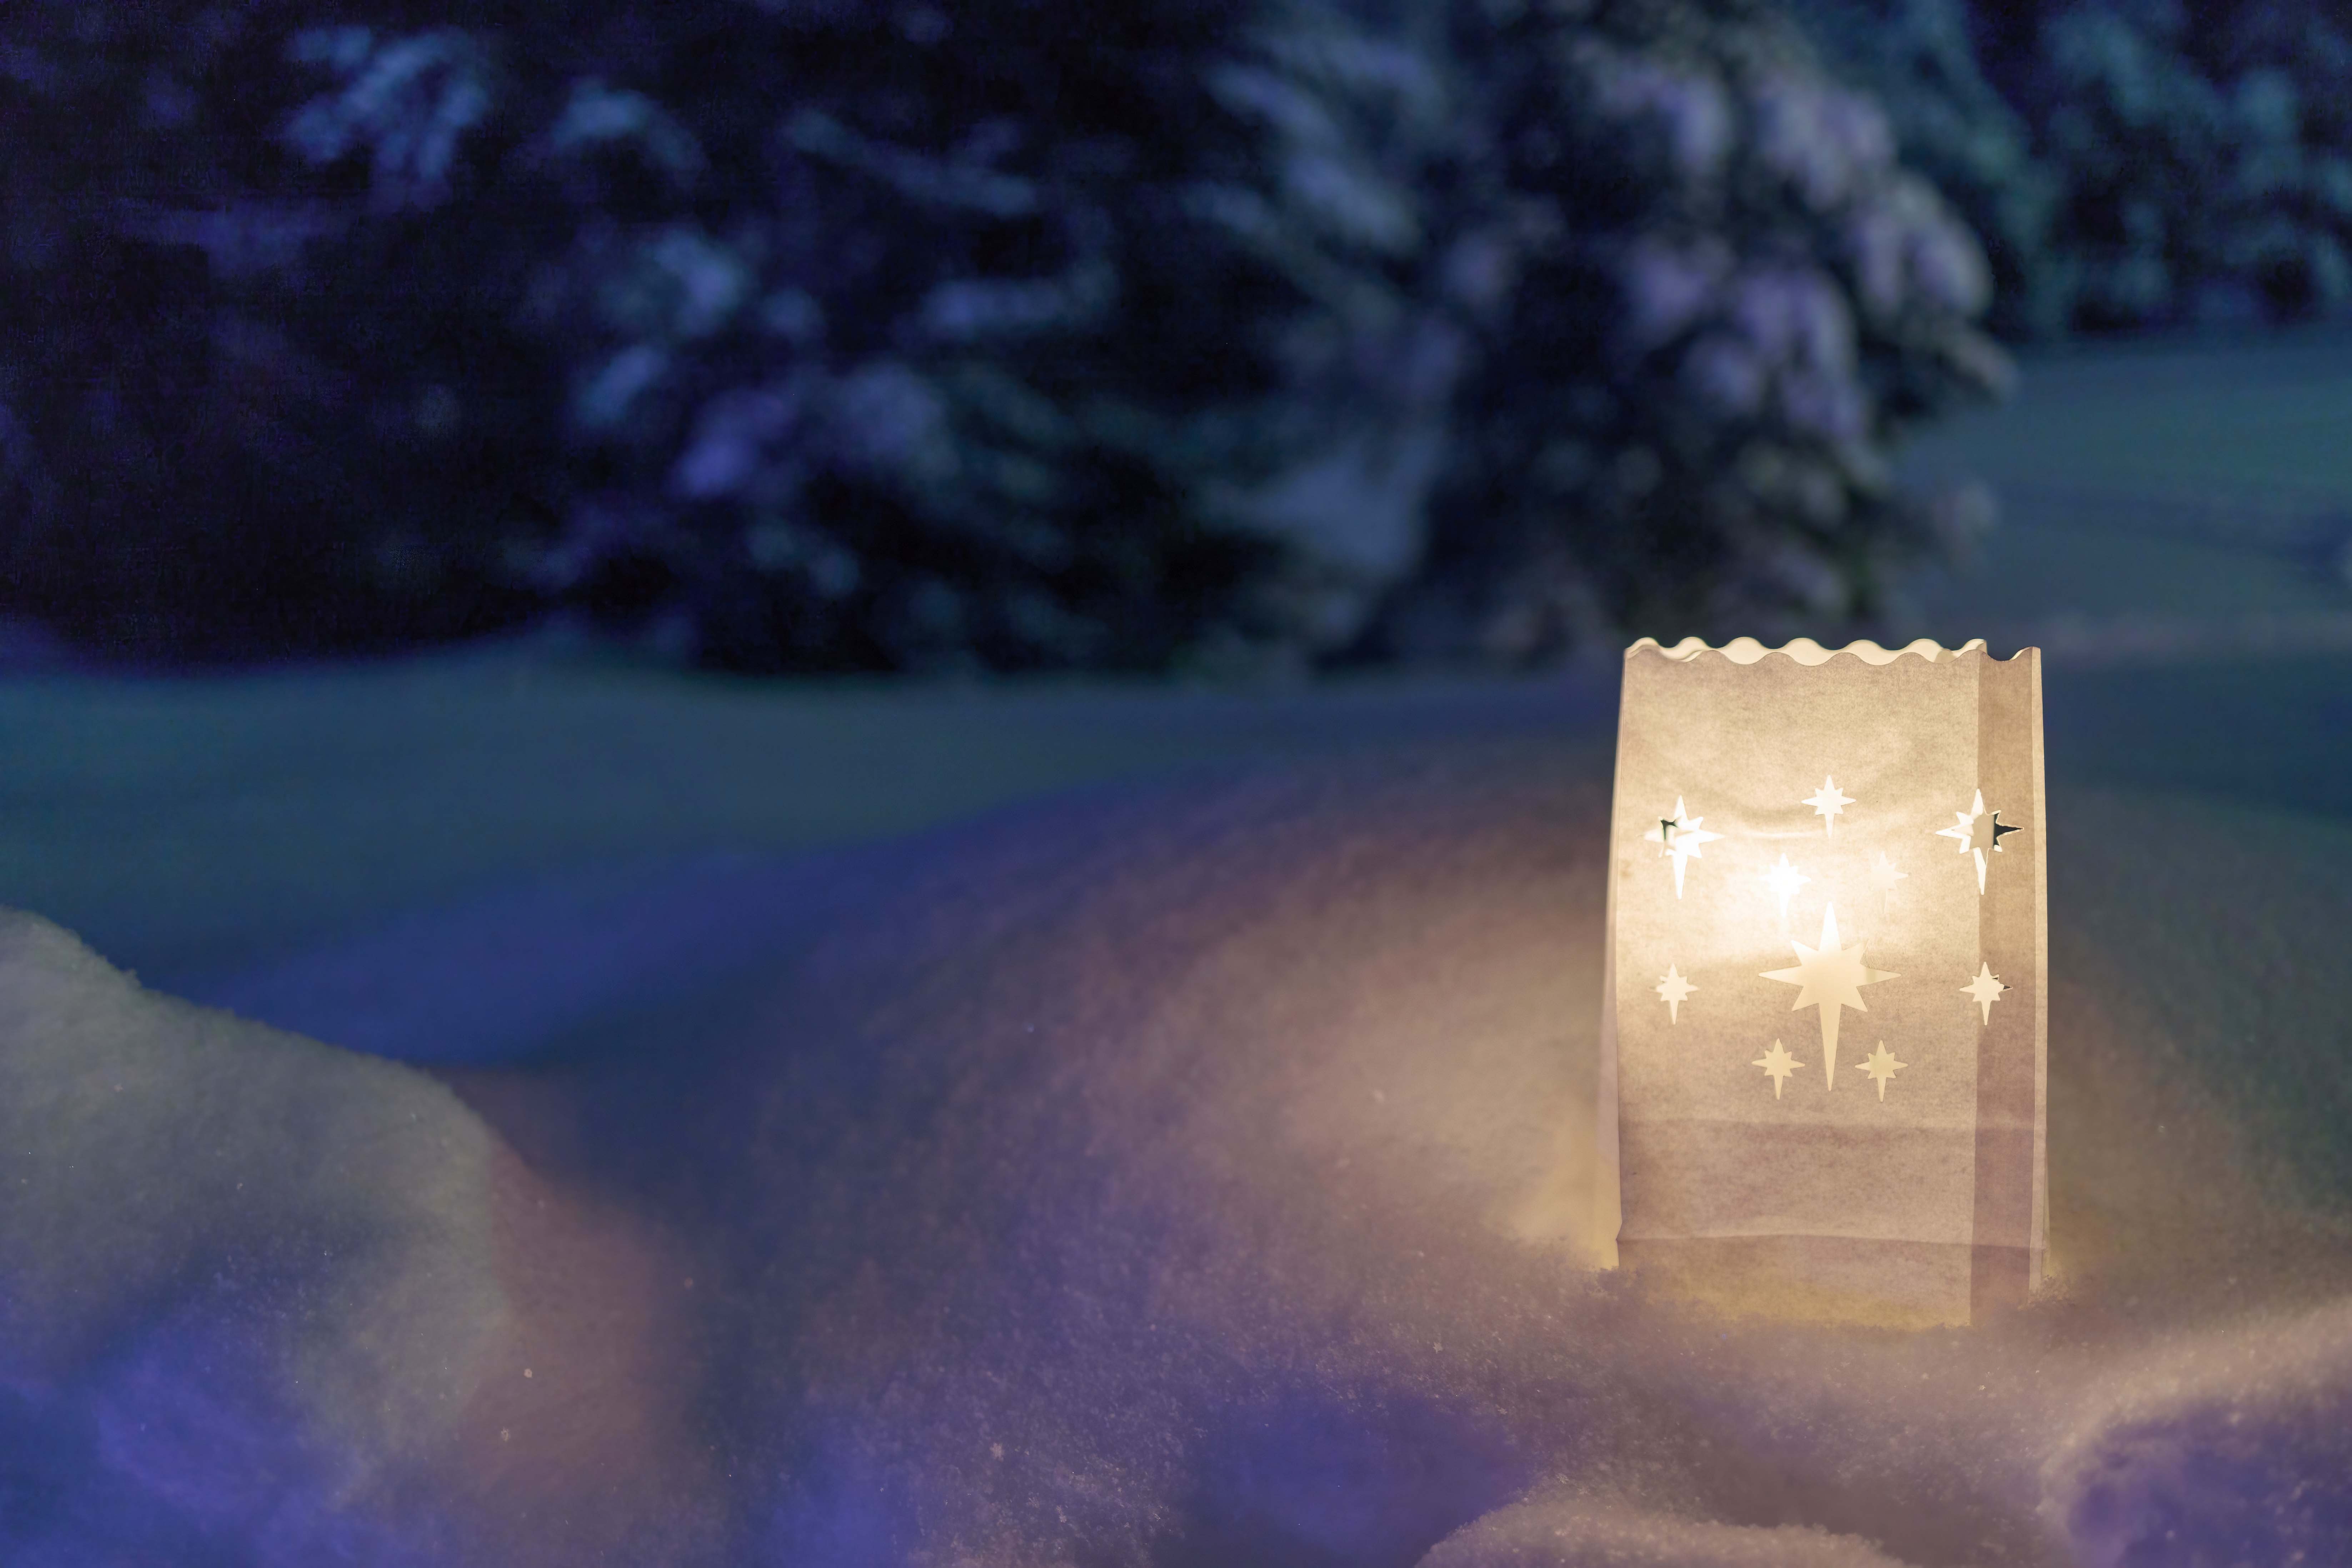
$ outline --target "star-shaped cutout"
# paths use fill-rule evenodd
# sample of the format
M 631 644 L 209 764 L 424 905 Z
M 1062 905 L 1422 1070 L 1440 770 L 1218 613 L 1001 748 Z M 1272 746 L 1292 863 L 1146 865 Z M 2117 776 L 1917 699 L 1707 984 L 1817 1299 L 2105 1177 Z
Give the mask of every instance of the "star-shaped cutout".
M 1670 963 L 1669 971 L 1655 988 L 1660 998 L 1670 1006 L 1670 1023 L 1678 1023 L 1678 1005 L 1698 988 L 1679 974 L 1676 965 Z
M 1763 1057 L 1755 1059 L 1751 1064 L 1762 1068 L 1773 1080 L 1776 1100 L 1780 1098 L 1786 1080 L 1793 1069 L 1803 1065 L 1787 1051 L 1780 1041 L 1776 1039 L 1769 1052 Z
M 1825 907 L 1819 948 L 1811 948 L 1792 941 L 1790 944 L 1801 963 L 1795 967 L 1763 973 L 1762 977 L 1801 987 L 1791 1010 L 1811 1005 L 1819 1006 L 1827 1078 L 1833 1090 L 1835 1053 L 1842 1006 L 1866 1012 L 1859 987 L 1897 977 L 1893 973 L 1874 971 L 1865 965 L 1860 942 L 1850 948 L 1842 947 L 1832 904 Z
M 1883 850 L 1877 852 L 1870 873 L 1873 885 L 1884 893 L 1891 893 L 1899 880 L 1907 879 L 1907 873 L 1898 869 Z
M 1825 834 L 1833 837 L 1834 819 L 1844 806 L 1856 803 L 1853 799 L 1842 794 L 1834 784 L 1833 778 L 1825 774 L 1825 781 L 1820 791 L 1801 802 L 1813 806 L 1816 814 L 1825 818 Z
M 1875 1080 L 1880 1100 L 1884 1100 L 1887 1084 L 1894 1074 L 1907 1066 L 1895 1058 L 1886 1048 L 1882 1040 L 1873 1054 L 1860 1066 L 1864 1074 Z
M 1790 900 L 1798 888 L 1809 882 L 1810 879 L 1792 866 L 1783 852 L 1777 865 L 1766 873 L 1764 879 L 1768 887 L 1778 898 L 1780 916 L 1785 920 Z
M 1959 990 L 1969 995 L 1980 1005 L 1983 1024 L 1989 1025 L 1990 1007 L 2009 987 L 1990 973 L 1988 962 L 1980 961 L 1979 974 Z
M 1692 817 L 1687 815 L 1682 797 L 1677 796 L 1674 816 L 1660 819 L 1658 826 L 1644 834 L 1644 840 L 1662 844 L 1664 853 L 1673 856 L 1676 897 L 1682 897 L 1687 858 L 1700 858 L 1703 845 L 1718 839 L 1724 836 L 1702 828 L 1703 817 Z
M 1959 852 L 1973 853 L 1980 895 L 1984 893 L 1987 865 L 1986 851 L 2002 851 L 2001 837 L 2022 828 L 1999 823 L 2000 811 L 1986 811 L 1980 788 L 1975 791 L 1970 810 L 1955 812 L 1956 825 L 1936 831 L 1937 835 L 1953 838 Z

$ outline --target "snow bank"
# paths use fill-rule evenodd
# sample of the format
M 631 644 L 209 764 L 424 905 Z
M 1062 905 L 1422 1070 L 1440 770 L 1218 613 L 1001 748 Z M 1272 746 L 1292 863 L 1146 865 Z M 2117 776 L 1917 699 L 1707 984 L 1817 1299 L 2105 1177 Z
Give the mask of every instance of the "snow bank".
M 436 1068 L 492 1131 L 421 1075 L 144 994 L 51 931 L 0 966 L 1 1181 L 34 1194 L 0 1215 L 12 1410 L 0 1542 L 9 1561 L 93 1562 L 152 1541 L 302 1561 L 295 1547 L 355 1563 L 917 1564 L 1948 1564 L 2141 1562 L 2168 1530 L 2186 1562 L 2347 1561 L 2341 1436 L 2352 1424 L 2352 1249 L 2327 1115 L 2347 1091 L 2336 1027 L 2352 1000 L 2323 911 L 2352 865 L 2352 836 L 2331 825 L 2075 791 L 2053 824 L 2053 1223 L 2061 1287 L 2032 1310 L 1975 1330 L 1916 1333 L 1722 1321 L 1646 1299 L 1637 1279 L 1593 1272 L 1589 1125 L 1599 974 L 1607 758 L 1527 742 L 1268 769 L 1163 789 L 1101 788 L 824 861 L 700 862 L 570 900 L 543 892 L 223 984 L 248 1011 L 299 1005 L 307 1026 L 422 1061 L 485 1063 L 524 1037 L 534 1066 Z M 223 1307 L 210 1273 L 239 1247 L 326 1227 L 342 1250 L 272 1264 L 293 1307 Z M 53 1113 L 137 1051 L 153 1086 L 136 1125 Z M 186 1437 L 162 1458 L 30 1435 L 128 1429 L 163 1411 Z M 278 1404 L 248 1408 L 242 1366 L 309 1368 Z M 388 997 L 362 981 L 391 954 L 403 973 Z
M 2293 1319 L 2192 1337 L 2148 1357 L 2120 1376 L 2045 1466 L 2046 1510 L 2072 1540 L 2085 1568 L 2116 1568 L 2143 1562 L 2310 1564 L 2352 1562 L 2352 1300 Z
M 320 1546 L 318 1516 L 446 1442 L 501 1325 L 489 1184 L 495 1141 L 446 1091 L 413 1072 L 145 993 L 49 922 L 14 913 L 0 921 L 0 1133 L 6 1197 L 0 1209 L 0 1426 L 8 1490 L 0 1496 L 0 1537 L 8 1561 L 94 1561 L 132 1546 L 200 1561 L 205 1542 L 226 1539 Z
M 0 1561 L 21 1565 L 498 1562 L 519 1541 L 570 1562 L 698 1529 L 677 1440 L 651 1441 L 668 1415 L 669 1353 L 644 1276 L 661 1247 L 593 1205 L 551 1193 L 446 1089 L 414 1070 L 143 991 L 49 921 L 0 915 Z M 571 1377 L 535 1401 L 519 1393 L 551 1369 Z

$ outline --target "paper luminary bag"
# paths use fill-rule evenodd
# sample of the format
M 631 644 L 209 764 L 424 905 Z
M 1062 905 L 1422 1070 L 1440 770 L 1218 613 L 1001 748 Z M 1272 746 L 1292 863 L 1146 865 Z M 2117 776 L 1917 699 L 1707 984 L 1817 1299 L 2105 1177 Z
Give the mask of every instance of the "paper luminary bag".
M 1865 640 L 1832 652 L 1803 638 L 1774 650 L 1744 637 L 1716 650 L 1692 638 L 1668 650 L 1645 638 L 1625 653 L 1614 796 L 1601 1090 L 1604 1236 L 1615 1197 L 1619 1262 L 1668 1292 L 1742 1311 L 1895 1324 L 1965 1323 L 2022 1300 L 2041 1281 L 2045 1230 L 2046 911 L 2039 650 L 1998 661 L 1977 641 L 1955 652 L 1923 640 L 1891 652 Z

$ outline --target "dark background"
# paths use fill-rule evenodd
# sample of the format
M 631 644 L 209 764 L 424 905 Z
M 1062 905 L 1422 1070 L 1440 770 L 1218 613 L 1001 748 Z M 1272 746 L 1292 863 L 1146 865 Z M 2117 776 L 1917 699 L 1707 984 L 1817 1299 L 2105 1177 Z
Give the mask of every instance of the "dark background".
M 2127 488 L 2047 454 L 2051 416 L 2130 425 L 2127 374 L 1971 438 L 1952 416 L 2036 394 L 2036 376 L 2086 346 L 2168 342 L 2215 349 L 2214 374 L 2258 389 L 2293 375 L 2246 347 L 2298 327 L 2308 336 L 2352 301 L 2352 36 L 2336 6 L 2281 1 L 1966 5 L 1955 0 L 843 5 L 824 0 L 615 5 L 21 4 L 0 19 L 7 223 L 0 260 L 0 607 L 16 663 L 163 671 L 384 654 L 502 635 L 602 647 L 635 659 L 751 673 L 1099 669 L 1218 678 L 1399 664 L 1538 666 L 1634 636 L 2038 634 L 2052 615 L 2168 610 L 2211 574 L 2193 563 L 2117 603 L 2095 557 L 2000 567 L 1996 517 L 2016 535 L 2105 528 L 2158 551 L 2202 545 L 2278 581 L 2232 610 L 2325 615 L 2339 606 L 2351 531 L 2329 495 L 2327 441 L 2269 452 L 2233 488 L 2190 470 Z M 2083 584 L 2081 591 L 1981 606 L 1951 586 L 1953 567 Z M 2181 431 L 2124 451 L 2179 467 Z M 2190 447 L 2219 455 L 2230 437 L 2188 421 Z

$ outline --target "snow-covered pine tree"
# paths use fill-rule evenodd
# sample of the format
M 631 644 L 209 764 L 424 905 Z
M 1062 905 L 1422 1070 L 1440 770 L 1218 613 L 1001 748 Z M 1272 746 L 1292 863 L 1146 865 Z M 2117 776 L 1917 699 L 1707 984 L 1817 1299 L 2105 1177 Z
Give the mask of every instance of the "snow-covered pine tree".
M 1283 552 L 1265 536 L 1224 525 L 1228 497 L 1277 468 L 1297 400 L 1283 405 L 1276 329 L 1301 303 L 1293 285 L 1222 238 L 1195 210 L 1199 186 L 1253 177 L 1255 132 L 1208 90 L 1208 67 L 1238 44 L 1242 6 L 1168 0 L 1102 12 L 1014 0 L 938 9 L 704 4 L 518 8 L 497 30 L 432 35 L 481 65 L 482 123 L 449 139 L 448 170 L 404 172 L 433 138 L 376 110 L 388 56 L 420 47 L 415 35 L 318 33 L 303 47 L 338 79 L 297 126 L 322 164 L 373 162 L 377 207 L 338 269 L 352 287 L 309 301 L 314 336 L 340 335 L 353 363 L 397 336 L 452 357 L 457 331 L 387 332 L 387 323 L 457 306 L 487 339 L 557 367 L 562 386 L 541 415 L 559 458 L 517 464 L 555 528 L 517 556 L 526 581 L 613 624 L 639 619 L 682 655 L 727 668 L 1160 667 L 1207 637 L 1265 640 L 1287 634 L 1262 590 Z M 414 295 L 370 293 L 407 247 L 428 251 Z M 434 372 L 464 398 L 463 364 Z
M 1836 622 L 1875 609 L 1889 562 L 1935 539 L 1934 512 L 1889 487 L 1885 458 L 1904 427 L 2000 373 L 1969 322 L 1984 292 L 1980 258 L 1927 186 L 1896 164 L 1872 105 L 1832 87 L 1770 11 L 1734 0 L 1438 6 L 1421 0 L 1154 0 L 1117 12 L 1051 0 L 874 7 L 787 0 L 478 6 L 362 0 L 327 21 L 288 5 L 129 6 L 13 12 L 23 117 L 60 142 L 100 110 L 140 128 L 89 167 L 19 205 L 19 253 L 100 277 L 128 256 L 177 268 L 171 302 L 64 313 L 8 359 L 13 409 L 44 385 L 93 388 L 27 422 L 18 556 L 77 573 L 84 628 L 135 624 L 160 651 L 284 651 L 471 630 L 551 604 L 646 627 L 679 655 L 725 668 L 1164 668 L 1195 659 L 1457 655 L 1538 658 L 1580 635 L 1757 616 Z M 1339 516 L 1305 528 L 1268 522 L 1268 483 L 1333 450 L 1442 452 L 1424 533 L 1370 551 Z M 123 420 L 125 372 L 178 342 L 186 363 Z M 43 60 L 112 97 L 26 88 Z M 212 27 L 211 54 L 174 35 Z
M 338 218 L 302 163 L 277 144 L 276 128 L 299 97 L 280 53 L 295 6 L 278 1 L 28 0 L 0 12 L 0 96 L 13 153 L 0 168 L 6 209 L 0 309 L 0 613 L 41 618 L 83 647 L 133 658 L 229 657 L 310 636 L 345 644 L 461 634 L 479 626 L 463 605 L 441 618 L 377 595 L 341 464 L 345 387 L 288 338 L 277 305 L 304 282 L 297 268 L 304 245 L 331 232 Z
M 1975 494 L 1919 499 L 1893 484 L 1889 458 L 1905 432 L 1959 400 L 2000 392 L 2008 362 L 1975 325 L 1990 290 L 1981 247 L 1929 184 L 1898 161 L 1885 112 L 1866 96 L 1836 83 L 1778 10 L 1748 0 L 1484 0 L 1449 8 L 1448 56 L 1464 103 L 1444 229 L 1454 241 L 1427 281 L 1466 344 L 1421 571 L 1391 596 L 1366 643 L 1375 653 L 1534 659 L 1588 637 L 1865 627 L 1884 622 L 1897 567 L 1955 544 L 1982 516 Z
M 1792 11 L 1843 72 L 1889 106 L 1905 157 L 1932 177 L 1985 239 L 1996 279 L 1990 325 L 2012 340 L 2208 321 L 2229 324 L 2334 315 L 2352 298 L 2352 33 L 2339 9 L 2308 0 L 2220 0 L 2190 6 L 2166 0 L 2073 0 L 1998 7 L 1953 0 L 1793 0 Z

